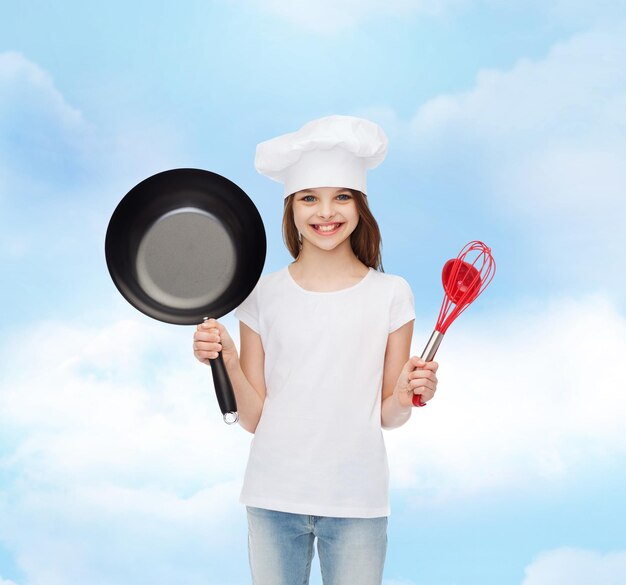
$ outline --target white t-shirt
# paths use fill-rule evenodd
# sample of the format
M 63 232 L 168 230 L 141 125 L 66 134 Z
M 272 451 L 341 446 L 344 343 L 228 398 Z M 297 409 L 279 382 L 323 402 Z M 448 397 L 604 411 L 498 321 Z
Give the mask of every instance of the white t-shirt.
M 235 316 L 260 335 L 265 353 L 266 400 L 252 443 L 240 501 L 246 505 L 287 512 L 323 516 L 369 518 L 389 515 L 387 458 L 381 427 L 381 399 L 384 359 L 388 335 L 415 317 L 413 294 L 404 278 L 371 269 L 361 281 L 349 288 L 330 292 L 312 292 L 300 287 L 285 268 L 262 277 L 250 296 L 235 310 Z

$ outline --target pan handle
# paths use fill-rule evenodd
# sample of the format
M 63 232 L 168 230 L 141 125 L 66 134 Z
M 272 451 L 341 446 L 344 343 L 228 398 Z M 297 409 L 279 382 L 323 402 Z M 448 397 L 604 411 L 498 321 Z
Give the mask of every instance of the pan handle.
M 237 410 L 237 406 L 235 397 L 231 382 L 226 370 L 222 355 L 220 352 L 217 358 L 210 360 L 211 369 L 212 373 L 217 400 L 225 422 L 227 424 L 233 424 L 237 422 L 239 418 Z

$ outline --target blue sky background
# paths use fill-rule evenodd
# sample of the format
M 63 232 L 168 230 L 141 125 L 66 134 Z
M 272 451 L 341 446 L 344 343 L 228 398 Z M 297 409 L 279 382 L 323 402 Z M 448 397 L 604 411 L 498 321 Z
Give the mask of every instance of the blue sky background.
M 413 352 L 420 353 L 434 324 L 441 300 L 440 267 L 472 238 L 489 242 L 498 262 L 498 275 L 484 296 L 453 326 L 440 351 L 440 391 L 436 400 L 401 429 L 386 433 L 392 476 L 392 508 L 385 585 L 623 585 L 626 581 L 626 442 L 623 431 L 626 420 L 626 271 L 624 265 L 626 198 L 626 6 L 625 2 L 453 0 L 308 0 L 248 0 L 110 3 L 3 2 L 0 21 L 0 259 L 2 266 L 0 338 L 0 585 L 156 585 L 173 583 L 227 585 L 248 583 L 245 512 L 237 500 L 251 435 L 222 425 L 207 371 L 191 357 L 191 329 L 152 322 L 126 304 L 109 279 L 103 254 L 104 232 L 115 205 L 134 184 L 157 171 L 182 166 L 204 167 L 229 177 L 250 194 L 263 216 L 269 237 L 266 271 L 276 270 L 290 260 L 280 238 L 281 199 L 279 186 L 256 174 L 253 164 L 256 143 L 334 112 L 369 117 L 382 125 L 390 138 L 389 157 L 370 177 L 370 202 L 383 232 L 385 270 L 403 275 L 415 289 L 417 318 Z M 234 332 L 237 323 L 228 315 L 222 321 Z

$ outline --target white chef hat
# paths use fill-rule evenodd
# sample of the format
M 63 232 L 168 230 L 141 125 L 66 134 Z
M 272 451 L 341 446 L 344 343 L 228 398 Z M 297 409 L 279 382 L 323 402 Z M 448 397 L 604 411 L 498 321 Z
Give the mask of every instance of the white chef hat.
M 349 116 L 333 115 L 308 122 L 296 132 L 285 134 L 261 143 L 257 145 L 255 165 L 258 172 L 276 181 L 284 184 L 284 197 L 302 189 L 324 187 L 338 187 L 354 189 L 366 193 L 366 176 L 367 170 L 375 167 L 383 161 L 387 152 L 388 139 L 382 129 L 376 124 L 368 120 Z

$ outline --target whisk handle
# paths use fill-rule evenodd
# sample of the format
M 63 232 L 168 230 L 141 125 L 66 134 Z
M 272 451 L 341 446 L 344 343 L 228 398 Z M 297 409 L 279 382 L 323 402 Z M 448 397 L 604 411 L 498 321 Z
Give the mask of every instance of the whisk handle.
M 438 330 L 434 330 L 425 348 L 422 353 L 421 359 L 427 362 L 432 361 L 442 341 L 444 334 Z M 413 405 L 417 407 L 422 407 L 427 405 L 421 401 L 421 395 L 414 395 L 412 399 Z

